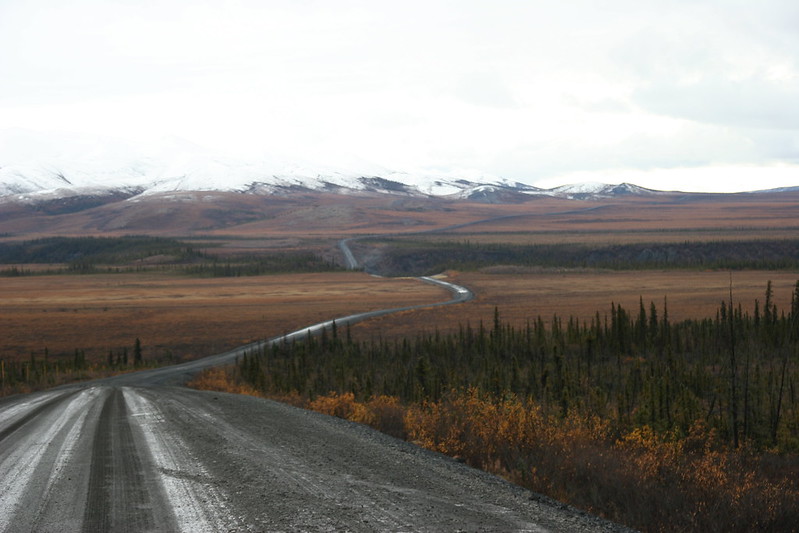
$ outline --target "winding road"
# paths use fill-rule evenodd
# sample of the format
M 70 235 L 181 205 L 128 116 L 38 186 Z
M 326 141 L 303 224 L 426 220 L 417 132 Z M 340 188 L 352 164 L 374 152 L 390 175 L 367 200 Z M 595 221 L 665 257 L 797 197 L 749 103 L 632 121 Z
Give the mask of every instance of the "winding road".
M 620 531 L 624 528 L 570 508 L 448 458 L 355 424 L 267 400 L 229 394 L 195 391 L 180 386 L 190 376 L 204 368 L 229 363 L 248 350 L 270 343 L 312 334 L 331 324 L 331 320 L 279 337 L 192 362 L 0 400 L 0 532 L 261 531 Z M 452 299 L 432 305 L 460 303 L 473 297 L 468 289 L 432 277 L 421 281 L 441 285 L 452 292 Z M 338 317 L 336 324 L 345 324 L 411 307 Z

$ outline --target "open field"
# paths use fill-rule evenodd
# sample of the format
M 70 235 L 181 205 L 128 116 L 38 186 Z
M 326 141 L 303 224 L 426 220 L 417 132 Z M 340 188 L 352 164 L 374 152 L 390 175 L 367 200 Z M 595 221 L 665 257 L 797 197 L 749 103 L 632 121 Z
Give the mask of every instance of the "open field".
M 3 325 L 0 359 L 27 358 L 32 351 L 40 357 L 46 347 L 51 356 L 72 354 L 75 349 L 85 350 L 89 359 L 105 357 L 110 349 L 132 348 L 137 337 L 141 339 L 145 357 L 163 357 L 170 353 L 178 360 L 189 359 L 222 351 L 257 339 L 272 337 L 331 317 L 386 307 L 402 306 L 445 300 L 449 294 L 443 289 L 408 279 L 379 279 L 360 273 L 301 274 L 232 278 L 200 279 L 163 273 L 140 273 L 136 274 L 66 275 L 2 278 L 0 285 L 0 321 Z
M 472 244 L 548 245 L 567 244 L 588 244 L 596 246 L 647 243 L 647 244 L 755 240 L 774 240 L 795 239 L 799 232 L 799 228 L 744 228 L 740 229 L 720 228 L 627 230 L 623 229 L 571 231 L 565 230 L 537 231 L 481 231 L 483 224 L 476 224 L 465 228 L 450 232 L 419 234 L 402 238 L 409 240 L 434 243 L 451 242 L 468 242 Z
M 723 271 L 650 270 L 640 271 L 527 269 L 496 267 L 477 272 L 452 272 L 447 279 L 470 288 L 477 294 L 474 300 L 462 305 L 430 310 L 422 310 L 370 320 L 353 328 L 355 334 L 370 335 L 379 333 L 388 337 L 409 335 L 438 328 L 442 332 L 457 329 L 459 323 L 475 326 L 482 320 L 488 326 L 492 323 L 495 306 L 499 311 L 503 320 L 520 326 L 540 315 L 547 322 L 556 314 L 565 320 L 571 315 L 588 322 L 597 312 L 609 316 L 611 303 L 615 303 L 632 312 L 637 312 L 641 297 L 648 312 L 650 301 L 655 303 L 659 313 L 663 313 L 663 302 L 667 298 L 669 318 L 673 321 L 691 318 L 714 317 L 720 302 L 729 300 L 730 273 Z M 767 282 L 772 281 L 775 303 L 779 309 L 790 309 L 790 298 L 799 276 L 799 272 L 773 271 L 737 271 L 732 274 L 733 299 L 751 313 L 756 299 L 763 303 Z
M 88 358 L 105 356 L 108 351 L 132 346 L 136 337 L 141 338 L 147 356 L 162 357 L 169 353 L 179 360 L 211 354 L 260 338 L 269 337 L 335 316 L 372 309 L 438 301 L 446 297 L 444 290 L 411 280 L 377 278 L 359 273 L 308 274 L 208 279 L 198 279 L 161 273 L 69 275 L 4 278 L 0 288 L 0 319 L 4 325 L 0 359 L 27 358 L 30 353 L 71 354 L 76 348 L 86 350 Z M 490 323 L 496 306 L 505 321 L 521 324 L 540 315 L 547 321 L 555 314 L 588 320 L 598 311 L 604 316 L 612 301 L 634 311 L 642 297 L 647 308 L 653 300 L 661 313 L 665 296 L 668 300 L 669 316 L 674 320 L 712 316 L 721 300 L 729 298 L 729 272 L 665 271 L 622 271 L 495 268 L 476 272 L 450 273 L 448 279 L 472 288 L 478 296 L 472 302 L 454 307 L 415 311 L 374 319 L 353 327 L 353 334 L 393 337 L 435 329 L 450 330 L 462 323 Z M 773 281 L 775 303 L 783 309 L 790 305 L 790 296 L 799 272 L 743 271 L 733 273 L 733 297 L 749 311 L 757 297 L 762 305 L 767 280 Z
M 256 339 L 269 337 L 335 316 L 372 309 L 438 301 L 446 297 L 444 290 L 411 280 L 377 278 L 359 273 L 299 274 L 234 278 L 199 279 L 162 273 L 67 275 L 4 278 L 0 288 L 0 319 L 4 325 L 0 359 L 27 358 L 31 352 L 69 355 L 76 349 L 85 350 L 89 359 L 103 357 L 110 351 L 132 346 L 136 337 L 141 338 L 146 356 L 161 357 L 171 354 L 180 361 L 222 351 Z M 456 329 L 459 323 L 491 323 L 495 306 L 506 321 L 521 324 L 540 315 L 547 321 L 555 314 L 588 320 L 597 312 L 608 314 L 611 302 L 636 311 L 641 296 L 647 308 L 653 300 L 661 313 L 665 296 L 671 320 L 712 316 L 721 300 L 729 299 L 729 272 L 667 271 L 621 271 L 530 269 L 494 267 L 477 272 L 450 273 L 448 279 L 473 289 L 477 296 L 474 301 L 458 306 L 408 312 L 370 320 L 353 327 L 354 335 L 395 337 L 423 331 Z M 733 273 L 733 298 L 749 311 L 757 298 L 762 304 L 767 281 L 773 281 L 775 303 L 782 309 L 790 305 L 790 294 L 799 276 L 799 272 L 767 271 L 739 271 Z
M 226 260 L 237 256 L 310 251 L 330 261 L 342 260 L 335 243 L 343 236 L 416 232 L 462 225 L 442 233 L 414 234 L 411 240 L 509 244 L 513 245 L 671 243 L 794 239 L 799 225 L 799 193 L 769 194 L 665 196 L 582 201 L 543 197 L 516 204 L 495 205 L 432 199 L 385 197 L 351 197 L 329 194 L 280 198 L 224 194 L 203 196 L 202 202 L 124 203 L 63 215 L 48 215 L 43 226 L 30 217 L 6 215 L 3 241 L 27 240 L 48 235 L 123 235 L 132 233 L 181 235 L 194 249 Z M 336 315 L 388 306 L 401 306 L 445 298 L 443 291 L 414 281 L 379 279 L 356 273 L 274 275 L 256 277 L 200 279 L 159 271 L 162 261 L 157 257 L 138 260 L 134 268 L 156 268 L 156 272 L 81 276 L 61 275 L 3 278 L 0 288 L 0 318 L 4 326 L 0 357 L 26 357 L 32 352 L 68 353 L 83 348 L 91 359 L 132 344 L 141 337 L 146 356 L 189 358 L 215 352 L 255 339 L 271 336 Z M 584 319 L 608 311 L 611 301 L 636 310 L 639 297 L 655 302 L 661 313 L 665 296 L 672 319 L 708 316 L 728 294 L 730 278 L 726 271 L 673 270 L 617 271 L 493 266 L 454 274 L 452 279 L 475 290 L 477 299 L 465 305 L 378 318 L 353 328 L 366 334 L 399 335 L 436 327 L 447 330 L 467 321 L 490 320 L 496 306 L 506 320 L 522 323 L 529 318 L 574 315 Z M 773 280 L 776 305 L 785 308 L 799 272 L 736 270 L 733 275 L 734 299 L 750 310 L 756 297 L 762 301 L 767 280 Z M 60 266 L 20 265 L 26 271 Z

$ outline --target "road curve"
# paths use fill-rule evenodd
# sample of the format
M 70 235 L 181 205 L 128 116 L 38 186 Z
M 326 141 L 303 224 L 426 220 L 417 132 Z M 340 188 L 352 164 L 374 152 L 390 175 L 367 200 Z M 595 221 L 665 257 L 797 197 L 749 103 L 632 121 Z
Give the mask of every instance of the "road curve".
M 622 527 L 575 510 L 440 455 L 343 420 L 252 397 L 191 390 L 174 385 L 201 369 L 230 362 L 260 342 L 227 353 L 168 368 L 156 369 L 0 400 L 0 531 L 14 532 L 179 531 L 183 532 L 266 531 L 625 531 Z M 463 302 L 473 297 L 468 289 L 434 278 L 421 279 L 450 289 L 453 298 L 435 305 Z M 406 308 L 344 316 L 336 321 L 345 324 Z M 288 334 L 288 339 L 312 334 L 330 324 L 331 320 Z M 263 342 L 281 342 L 285 336 Z
M 404 311 L 462 303 L 471 300 L 474 295 L 468 288 L 431 277 L 417 278 L 424 282 L 445 288 L 452 294 L 450 299 L 439 302 L 364 312 L 328 320 L 311 325 L 290 333 L 262 341 L 251 343 L 223 353 L 171 366 L 115 376 L 98 381 L 98 383 L 113 385 L 144 386 L 167 385 L 181 385 L 202 370 L 213 367 L 233 363 L 247 352 L 261 349 L 267 345 L 301 339 L 320 332 L 326 328 L 330 328 L 334 322 L 339 326 L 350 325 L 368 319 Z

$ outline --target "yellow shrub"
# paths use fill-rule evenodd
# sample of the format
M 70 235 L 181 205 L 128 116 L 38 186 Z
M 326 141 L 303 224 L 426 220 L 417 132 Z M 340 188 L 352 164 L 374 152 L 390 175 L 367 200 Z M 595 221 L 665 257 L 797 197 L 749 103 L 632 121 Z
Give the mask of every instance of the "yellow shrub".
M 250 385 L 238 382 L 230 373 L 223 368 L 210 368 L 201 372 L 186 384 L 187 386 L 199 390 L 203 390 L 225 392 L 255 396 L 262 396 L 259 392 Z

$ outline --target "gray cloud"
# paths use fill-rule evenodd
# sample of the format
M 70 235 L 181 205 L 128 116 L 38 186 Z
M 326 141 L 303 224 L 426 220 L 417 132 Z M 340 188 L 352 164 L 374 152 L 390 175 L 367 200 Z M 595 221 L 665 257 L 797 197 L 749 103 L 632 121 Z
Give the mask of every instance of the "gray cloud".
M 231 150 L 283 144 L 312 151 L 315 143 L 385 161 L 442 168 L 475 165 L 480 171 L 517 177 L 620 168 L 646 169 L 725 164 L 753 165 L 797 161 L 799 120 L 799 4 L 794 0 L 650 0 L 538 2 L 459 0 L 409 0 L 402 2 L 284 0 L 190 1 L 80 0 L 0 1 L 0 114 L 7 125 L 39 129 L 72 129 L 121 136 L 146 136 L 152 129 Z
M 799 96 L 799 79 L 781 82 L 754 78 L 743 80 L 729 80 L 714 78 L 685 85 L 665 82 L 654 84 L 639 90 L 633 96 L 635 102 L 644 108 L 655 113 L 707 123 L 725 125 L 736 127 L 791 130 L 799 130 L 799 106 L 796 101 Z

